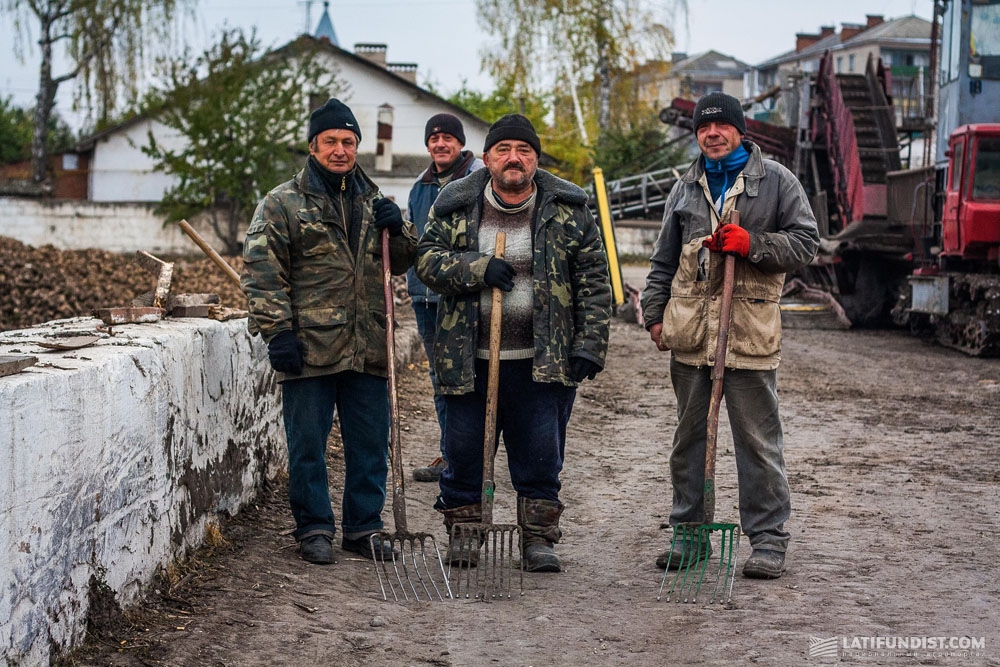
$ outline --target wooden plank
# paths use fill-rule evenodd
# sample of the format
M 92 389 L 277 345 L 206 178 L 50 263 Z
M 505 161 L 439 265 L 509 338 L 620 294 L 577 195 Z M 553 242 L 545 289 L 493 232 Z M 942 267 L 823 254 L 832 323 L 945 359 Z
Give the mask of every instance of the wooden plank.
M 0 355 L 0 377 L 3 377 L 15 374 L 33 365 L 38 361 L 37 357 L 25 355 Z

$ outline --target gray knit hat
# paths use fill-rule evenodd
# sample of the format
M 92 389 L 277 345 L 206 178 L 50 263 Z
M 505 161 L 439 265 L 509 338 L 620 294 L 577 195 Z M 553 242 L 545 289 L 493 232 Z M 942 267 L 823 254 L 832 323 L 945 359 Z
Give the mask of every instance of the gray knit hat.
M 697 132 L 700 125 L 710 122 L 725 122 L 735 127 L 742 135 L 746 134 L 745 116 L 740 101 L 734 97 L 720 92 L 714 92 L 701 97 L 697 103 L 693 116 L 694 131 Z

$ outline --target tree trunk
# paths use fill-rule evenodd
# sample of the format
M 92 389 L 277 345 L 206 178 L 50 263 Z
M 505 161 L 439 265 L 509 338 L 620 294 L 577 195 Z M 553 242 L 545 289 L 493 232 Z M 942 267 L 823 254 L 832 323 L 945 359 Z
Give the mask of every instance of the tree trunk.
M 231 200 L 229 208 L 228 223 L 228 233 L 225 241 L 229 255 L 241 255 L 241 241 L 239 233 L 239 228 L 243 218 L 240 207 L 235 200 Z
M 47 180 L 47 141 L 50 119 L 55 100 L 58 84 L 52 77 L 52 39 L 51 34 L 53 25 L 50 13 L 49 15 L 39 15 L 41 34 L 38 42 L 41 50 L 41 59 L 38 89 L 34 119 L 34 128 L 31 151 L 32 179 L 34 183 L 41 184 Z
M 598 23 L 596 33 L 596 46 L 598 54 L 597 71 L 599 82 L 598 105 L 598 127 L 602 134 L 608 132 L 610 128 L 610 111 L 611 83 L 610 68 L 608 54 L 610 46 L 607 30 L 608 17 L 606 4 L 601 3 L 598 10 Z

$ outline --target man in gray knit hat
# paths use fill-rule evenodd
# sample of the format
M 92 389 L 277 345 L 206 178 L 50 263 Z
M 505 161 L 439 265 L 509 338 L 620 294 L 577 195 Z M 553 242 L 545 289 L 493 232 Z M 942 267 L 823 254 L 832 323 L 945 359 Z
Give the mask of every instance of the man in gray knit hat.
M 446 185 L 484 167 L 484 163 L 468 150 L 464 150 L 466 140 L 462 123 L 455 115 L 441 112 L 429 118 L 425 126 L 425 143 L 432 162 L 410 189 L 406 216 L 415 224 L 418 237 L 423 234 L 431 207 L 441 189 Z M 437 384 L 434 366 L 434 344 L 438 299 L 438 295 L 419 280 L 413 267 L 407 272 L 407 287 L 420 334 L 429 363 L 430 378 L 435 389 L 434 403 L 440 429 L 439 448 L 440 454 L 428 465 L 413 469 L 414 481 L 437 482 L 447 464 L 444 456 L 443 441 L 445 426 L 445 410 L 444 399 L 437 391 Z
M 587 206 L 587 192 L 537 167 L 541 142 L 530 120 L 517 114 L 502 117 L 489 129 L 484 148 L 485 168 L 447 185 L 437 197 L 418 247 L 417 276 L 439 295 L 435 360 L 438 388 L 446 403 L 444 448 L 447 465 L 439 480 L 440 493 L 435 506 L 444 516 L 444 526 L 480 521 L 491 298 L 491 287 L 504 290 L 496 438 L 503 434 L 511 479 L 517 494 L 517 519 L 522 531 L 522 562 L 528 572 L 559 572 L 563 567 L 553 548 L 562 535 L 558 522 L 563 510 L 559 495 L 566 431 L 578 385 L 602 371 L 608 344 L 611 302 L 608 266 L 600 232 Z M 447 557 L 454 563 L 475 561 L 476 552 L 452 543 Z M 505 259 L 494 257 L 494 239 L 499 230 L 507 235 Z
M 659 351 L 671 350 L 670 375 L 677 402 L 678 422 L 669 461 L 674 494 L 670 525 L 702 521 L 707 424 L 717 337 L 724 254 L 736 254 L 736 280 L 724 378 L 724 394 L 733 437 L 738 473 L 741 525 L 754 550 L 742 569 L 744 577 L 779 578 L 784 571 L 789 534 L 783 528 L 791 512 L 776 388 L 776 369 L 780 359 L 781 321 L 778 303 L 786 273 L 809 263 L 819 246 L 817 225 L 802 186 L 791 172 L 772 160 L 764 159 L 757 144 L 744 139 L 746 125 L 740 100 L 722 93 L 710 93 L 698 101 L 692 121 L 702 155 L 671 190 L 642 298 L 643 322 Z M 709 557 L 711 544 L 678 540 L 655 560 L 659 567 L 671 569 Z M 740 225 L 721 224 L 734 210 L 740 213 Z

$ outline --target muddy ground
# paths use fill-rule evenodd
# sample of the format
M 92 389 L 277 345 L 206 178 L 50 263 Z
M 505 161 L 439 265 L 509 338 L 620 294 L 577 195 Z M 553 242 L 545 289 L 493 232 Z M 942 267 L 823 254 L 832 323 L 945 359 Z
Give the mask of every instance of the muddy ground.
M 225 543 L 202 552 L 164 577 L 147 601 L 121 619 L 94 626 L 91 644 L 67 661 L 74 665 L 363 666 L 760 664 L 786 666 L 838 661 L 810 654 L 810 638 L 836 639 L 839 660 L 872 664 L 1000 665 L 997 552 L 1000 547 L 1000 360 L 978 360 L 893 332 L 786 329 L 779 385 L 793 511 L 787 574 L 775 582 L 737 578 L 730 605 L 681 604 L 656 600 L 661 577 L 652 561 L 668 542 L 667 519 L 671 494 L 666 458 L 676 415 L 668 378 L 668 355 L 656 352 L 644 329 L 616 320 L 606 371 L 580 389 L 570 428 L 563 482 L 563 573 L 526 575 L 524 595 L 503 602 L 454 601 L 408 604 L 383 601 L 371 564 L 336 548 L 337 564 L 323 568 L 299 560 L 290 533 L 293 526 L 280 479 L 253 507 L 224 525 Z M 426 372 L 415 365 L 401 377 L 402 438 L 407 471 L 436 455 L 436 426 Z M 718 520 L 738 521 L 732 447 L 724 411 L 720 433 Z M 408 482 L 409 528 L 445 535 L 432 505 L 437 485 Z M 945 638 L 946 647 L 916 650 L 862 650 L 867 637 Z M 498 458 L 497 521 L 513 519 L 513 502 L 502 453 Z M 342 457 L 335 437 L 329 452 L 331 484 L 336 498 L 342 483 Z M 969 655 L 949 647 L 952 638 L 983 638 L 986 645 Z M 739 566 L 750 552 L 744 538 Z

